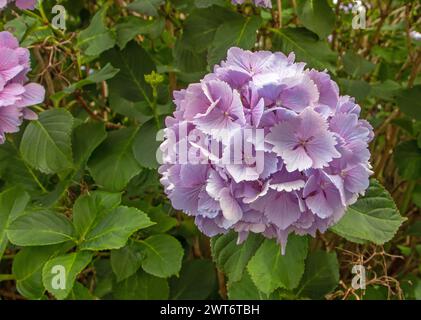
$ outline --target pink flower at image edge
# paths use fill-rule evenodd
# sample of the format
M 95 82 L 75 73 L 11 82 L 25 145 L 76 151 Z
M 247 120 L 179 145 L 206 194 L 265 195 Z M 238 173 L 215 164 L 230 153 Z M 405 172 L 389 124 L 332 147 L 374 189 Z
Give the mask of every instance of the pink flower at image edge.
M 44 102 L 45 90 L 43 86 L 35 83 L 28 83 L 27 74 L 30 70 L 30 54 L 28 50 L 20 47 L 17 39 L 10 32 L 0 32 L 0 143 L 4 143 L 6 133 L 13 133 L 18 132 L 23 119 L 35 120 L 38 116 L 28 107 Z

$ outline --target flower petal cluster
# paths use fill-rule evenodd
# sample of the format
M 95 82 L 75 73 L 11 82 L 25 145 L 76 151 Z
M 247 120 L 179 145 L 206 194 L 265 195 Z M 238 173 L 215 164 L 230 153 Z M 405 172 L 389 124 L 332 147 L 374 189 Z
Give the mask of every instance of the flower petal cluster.
M 207 235 L 211 237 L 234 229 L 238 234 L 238 243 L 244 241 L 250 232 L 263 234 L 266 238 L 276 238 L 284 251 L 289 233 L 315 236 L 317 231 L 324 232 L 344 215 L 347 207 L 355 202 L 368 189 L 371 172 L 369 145 L 374 136 L 372 128 L 368 122 L 359 118 L 361 109 L 352 97 L 340 96 L 338 86 L 330 77 L 328 73 L 306 68 L 304 63 L 296 63 L 294 53 L 287 56 L 279 52 L 274 53 L 266 51 L 250 52 L 234 47 L 229 50 L 227 58 L 200 82 L 189 85 L 187 89 L 174 92 L 176 110 L 172 116 L 166 119 L 165 140 L 161 146 L 164 161 L 159 170 L 162 175 L 161 181 L 174 208 L 195 217 L 196 225 Z M 241 152 L 232 152 L 240 146 L 245 149 Z
M 253 0 L 253 2 L 257 7 L 272 8 L 272 4 L 271 0 Z M 246 1 L 244 0 L 232 0 L 232 3 L 235 4 L 242 4 Z
M 23 10 L 32 10 L 34 9 L 37 2 L 37 0 L 0 0 L 0 10 L 4 8 L 9 4 L 13 2 L 14 2 L 17 7 Z
M 5 139 L 5 133 L 11 133 L 18 132 L 23 119 L 27 119 L 32 120 L 37 118 L 36 114 L 27 107 L 43 102 L 45 94 L 44 86 L 34 83 L 27 83 L 27 74 L 30 70 L 30 56 L 29 51 L 25 48 L 21 48 L 16 38 L 8 32 L 0 32 L 0 143 L 4 143 Z

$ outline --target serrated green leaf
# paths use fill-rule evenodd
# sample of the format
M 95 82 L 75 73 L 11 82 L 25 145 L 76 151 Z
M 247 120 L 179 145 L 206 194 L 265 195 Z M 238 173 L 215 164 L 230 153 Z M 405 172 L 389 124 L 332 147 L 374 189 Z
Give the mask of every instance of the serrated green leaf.
M 267 294 L 271 293 L 278 288 L 285 288 L 290 290 L 297 287 L 304 272 L 304 263 L 307 256 L 308 242 L 308 238 L 295 235 L 289 235 L 285 255 L 282 255 L 280 245 L 274 240 L 266 239 L 257 251 L 248 264 L 247 269 L 254 283 L 258 289 Z
M 351 241 L 355 239 L 370 241 L 380 245 L 391 240 L 405 219 L 400 214 L 391 196 L 378 181 L 372 180 L 369 188 L 365 196 L 360 198 L 354 205 L 350 206 L 342 219 L 330 229 L 335 232 Z
M 181 268 L 181 262 L 184 254 L 184 250 L 178 240 L 169 235 L 155 235 L 140 241 L 137 243 L 142 246 L 144 251 L 144 258 L 142 261 L 142 268 L 148 273 L 158 277 L 165 278 L 174 275 L 178 275 Z
M 64 299 L 69 295 L 73 288 L 77 276 L 89 263 L 92 259 L 93 255 L 89 252 L 76 252 L 53 258 L 47 262 L 45 264 L 42 271 L 42 276 L 44 287 L 58 299 Z M 64 283 L 60 282 L 64 279 Z
M 98 219 L 99 219 L 119 205 L 121 201 L 121 193 L 112 193 L 100 191 L 95 191 L 88 194 L 80 196 L 75 202 L 73 209 L 73 224 L 79 239 L 83 240 L 88 232 L 96 223 Z
M 71 135 L 73 123 L 73 117 L 69 112 L 63 109 L 51 109 L 40 114 L 38 121 L 32 121 L 26 128 L 21 142 L 20 149 L 23 159 L 31 166 L 45 173 L 50 174 L 58 173 L 73 167 L 71 143 Z
M 158 14 L 158 10 L 157 12 L 158 7 L 164 3 L 166 1 L 162 0 L 136 0 L 128 5 L 127 7 L 130 11 L 131 10 L 135 11 L 139 13 L 151 16 L 157 16 Z
M 46 211 L 34 211 L 28 212 L 11 222 L 7 231 L 8 238 L 13 244 L 23 246 L 39 246 L 56 244 L 74 240 L 74 229 L 72 224 L 64 215 L 44 210 Z
M 135 232 L 140 229 L 145 228 L 153 224 L 145 213 L 135 208 L 120 206 L 110 212 L 103 215 L 91 229 L 86 234 L 85 239 L 79 246 L 81 250 L 91 250 L 95 251 L 99 250 L 118 249 L 124 246 L 127 242 L 129 237 Z
M 84 166 L 88 160 L 94 150 L 105 140 L 107 136 L 104 124 L 100 123 L 89 122 L 80 125 L 74 129 L 72 140 L 73 142 L 73 147 L 74 161 L 77 166 Z

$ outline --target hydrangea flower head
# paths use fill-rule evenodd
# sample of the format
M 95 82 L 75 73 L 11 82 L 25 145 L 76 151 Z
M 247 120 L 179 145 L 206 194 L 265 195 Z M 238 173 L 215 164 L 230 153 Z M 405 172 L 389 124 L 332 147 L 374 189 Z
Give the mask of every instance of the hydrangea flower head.
M 272 8 L 272 4 L 271 0 L 253 0 L 253 2 L 256 6 L 261 7 L 268 8 Z M 244 0 L 232 0 L 232 3 L 235 4 L 242 4 L 246 1 Z
M 30 69 L 30 55 L 28 50 L 20 47 L 16 38 L 8 32 L 0 32 L 0 143 L 4 143 L 5 139 L 5 133 L 13 133 L 18 131 L 23 119 L 37 119 L 36 114 L 27 107 L 40 103 L 44 100 L 45 90 L 41 85 L 33 83 L 27 83 L 27 74 Z
M 16 6 L 20 9 L 25 10 L 32 10 L 34 9 L 37 2 L 37 0 L 0 0 L 0 10 L 4 9 L 8 4 L 14 2 Z
M 324 232 L 344 215 L 347 207 L 355 202 L 368 189 L 371 170 L 368 145 L 374 136 L 372 128 L 367 121 L 359 119 L 361 109 L 352 97 L 340 95 L 338 87 L 327 72 L 306 68 L 304 63 L 297 63 L 292 52 L 288 57 L 279 52 L 273 53 L 266 51 L 251 52 L 236 48 L 231 48 L 226 59 L 198 83 L 192 84 L 186 89 L 174 93 L 176 109 L 172 117 L 166 119 L 165 140 L 161 147 L 164 162 L 159 171 L 162 175 L 161 181 L 174 208 L 195 217 L 196 224 L 206 235 L 213 236 L 233 230 L 238 233 L 238 243 L 244 241 L 250 232 L 263 234 L 266 238 L 277 238 L 284 253 L 289 233 L 315 236 L 317 231 Z

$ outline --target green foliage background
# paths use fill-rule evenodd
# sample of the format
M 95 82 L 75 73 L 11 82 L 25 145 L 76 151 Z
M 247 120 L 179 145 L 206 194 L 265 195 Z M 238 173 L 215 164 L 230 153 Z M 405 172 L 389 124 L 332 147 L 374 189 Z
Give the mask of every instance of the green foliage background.
M 353 30 L 349 1 L 313 0 L 291 0 L 273 1 L 273 10 L 257 8 L 248 3 L 236 7 L 227 0 L 89 0 L 43 0 L 35 11 L 6 10 L 0 14 L 0 29 L 12 31 L 24 46 L 31 48 L 33 64 L 32 79 L 45 85 L 48 99 L 36 108 L 40 120 L 25 124 L 20 133 L 10 136 L 0 149 L 0 298 L 5 299 L 421 299 L 421 112 L 420 41 L 411 37 L 412 31 L 420 30 L 420 2 L 402 0 L 364 1 L 367 11 L 367 29 Z M 309 67 L 328 70 L 341 87 L 341 93 L 355 96 L 362 107 L 364 116 L 375 128 L 376 137 L 371 147 L 374 176 L 368 194 L 350 208 L 343 219 L 328 232 L 315 238 L 291 236 L 284 257 L 275 241 L 252 235 L 239 247 L 233 233 L 209 239 L 199 233 L 191 218 L 172 209 L 160 186 L 155 157 L 155 136 L 165 116 L 172 113 L 171 92 L 199 79 L 221 61 L 232 45 L 247 49 L 295 52 L 298 61 L 305 61 Z M 363 264 L 368 272 L 366 290 L 354 290 L 351 285 L 354 264 Z M 52 28 L 52 7 L 58 3 L 67 9 L 67 31 Z M 53 288 L 51 268 L 62 264 L 66 271 L 66 290 Z

